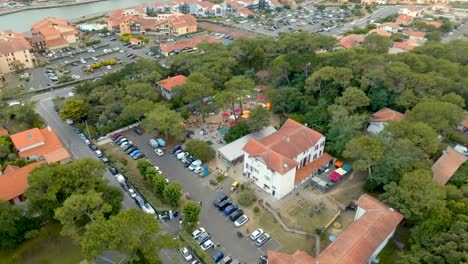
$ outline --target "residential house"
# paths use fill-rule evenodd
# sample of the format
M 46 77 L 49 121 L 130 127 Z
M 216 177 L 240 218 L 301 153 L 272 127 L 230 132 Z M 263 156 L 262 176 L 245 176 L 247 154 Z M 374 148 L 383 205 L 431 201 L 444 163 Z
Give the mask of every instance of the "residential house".
M 252 15 L 255 13 L 247 8 L 251 7 L 251 8 L 256 6 L 258 9 L 258 5 L 259 1 L 257 0 L 252 1 L 247 3 L 248 2 L 233 0 L 228 0 L 224 2 L 224 5 L 225 15 L 229 16 L 238 17 L 248 17 L 248 15 Z
M 352 34 L 350 34 L 340 39 L 337 44 L 335 48 L 336 49 L 342 49 L 340 48 L 348 49 L 356 46 L 361 44 L 364 40 L 364 35 Z
M 367 36 L 373 34 L 375 34 L 386 37 L 390 37 L 392 34 L 389 32 L 385 30 L 381 29 L 373 29 L 369 31 L 366 35 Z
M 191 2 L 189 6 L 190 10 L 190 14 L 191 14 L 198 17 L 216 17 L 223 16 L 223 9 L 222 5 L 206 1 L 199 1 L 195 2 Z
M 399 13 L 402 14 L 410 16 L 414 18 L 422 16 L 422 14 L 424 10 L 424 8 L 420 7 L 412 6 L 408 6 L 410 7 L 405 7 L 401 9 L 400 9 Z
M 181 52 L 188 51 L 194 51 L 199 44 L 203 42 L 219 43 L 222 41 L 218 38 L 216 38 L 212 36 L 197 36 L 190 39 L 183 40 L 175 42 L 169 43 L 164 43 L 160 44 L 160 50 L 162 55 L 167 56 L 177 54 Z
M 438 184 L 442 186 L 446 184 L 455 173 L 468 159 L 468 157 L 458 152 L 451 147 L 448 147 L 444 152 L 442 156 L 434 163 L 432 167 L 433 177 L 433 181 Z
M 442 26 L 442 23 L 437 21 L 424 21 L 425 24 L 433 26 L 438 29 L 439 28 Z
M 0 136 L 9 136 L 9 132 L 6 128 L 0 127 Z
M 137 38 L 130 38 L 129 41 L 131 45 L 137 45 L 139 46 L 144 44 L 144 41 Z
M 411 39 L 415 39 L 424 41 L 426 40 L 425 35 L 426 37 L 426 33 L 425 32 L 417 31 L 407 30 L 403 30 L 403 34 Z
M 388 124 L 389 121 L 396 121 L 398 122 L 403 120 L 404 118 L 404 114 L 388 108 L 384 108 L 372 114 L 372 118 L 369 120 L 370 124 L 368 128 L 367 129 L 368 132 L 372 134 L 377 134 L 381 132 Z
M 186 81 L 186 76 L 182 75 L 178 75 L 173 77 L 172 77 L 156 82 L 157 88 L 161 91 L 161 95 L 167 99 L 169 101 L 172 97 L 172 91 L 174 87 L 184 85 Z
M 45 44 L 46 49 L 50 50 L 63 48 L 75 44 L 79 43 L 79 31 L 75 28 L 77 27 L 64 19 L 51 17 L 47 17 L 32 25 L 31 29 L 32 35 L 31 39 L 34 46 L 40 49 Z
M 336 238 L 332 243 L 315 258 L 304 252 L 298 251 L 292 255 L 287 254 L 274 251 L 268 251 L 268 264 L 313 264 L 317 263 L 330 264 L 353 264 L 376 263 L 378 255 L 395 233 L 396 228 L 403 219 L 403 215 L 392 208 L 390 208 L 375 198 L 366 194 L 360 197 L 356 203 L 358 207 L 355 215 L 354 222 L 349 226 L 340 234 Z
M 169 20 L 169 22 L 171 26 L 171 31 L 173 35 L 178 36 L 197 32 L 197 20 L 193 16 L 189 14 L 185 14 L 185 15 L 178 16 L 174 16 L 173 18 Z
M 468 112 L 465 112 L 464 117 L 464 118 L 457 127 L 458 130 L 464 132 L 464 133 L 468 132 Z
M 9 31 L 0 32 L 0 75 L 8 73 L 13 72 L 18 69 L 32 68 L 34 67 L 35 59 L 34 54 L 30 51 L 32 51 L 32 47 L 25 36 L 20 33 L 16 33 L 8 30 Z
M 8 165 L 0 177 L 0 200 L 8 201 L 11 205 L 19 205 L 26 202 L 26 197 L 23 195 L 29 185 L 27 179 L 31 171 L 35 168 L 40 166 L 42 164 L 39 162 L 34 162 L 22 167 L 12 165 Z
M 404 25 L 404 26 L 408 25 L 413 22 L 414 18 L 414 17 L 404 14 L 402 14 L 397 17 L 396 22 L 399 25 Z
M 258 186 L 275 198 L 280 199 L 286 195 L 316 174 L 318 169 L 328 166 L 332 163 L 333 157 L 324 152 L 325 141 L 325 137 L 321 134 L 289 118 L 279 130 L 268 136 L 260 140 L 250 139 L 247 144 L 243 147 L 244 155 L 244 160 L 243 173 Z
M 398 53 L 410 51 L 414 49 L 415 47 L 415 46 L 407 44 L 406 42 L 394 42 L 392 47 L 389 49 L 389 53 L 392 54 L 396 54 Z
M 42 129 L 36 128 L 31 129 L 11 135 L 11 139 L 20 157 L 23 158 L 39 160 L 44 160 L 48 163 L 60 163 L 62 164 L 70 161 L 71 157 L 67 150 L 65 149 L 57 135 L 50 127 Z
M 400 27 L 399 24 L 392 22 L 385 22 L 387 23 L 383 23 L 377 26 L 377 30 L 378 29 L 384 30 L 390 33 L 397 33 Z

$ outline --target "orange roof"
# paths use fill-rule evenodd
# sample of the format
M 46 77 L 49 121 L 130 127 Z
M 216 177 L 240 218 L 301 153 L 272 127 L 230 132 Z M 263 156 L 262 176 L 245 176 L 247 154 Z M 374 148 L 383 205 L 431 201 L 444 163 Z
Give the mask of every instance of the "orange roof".
M 411 16 L 404 14 L 402 14 L 397 17 L 396 22 L 397 23 L 405 22 L 406 24 L 412 22 L 414 18 Z
M 170 53 L 172 51 L 177 50 L 181 51 L 186 49 L 190 49 L 196 47 L 201 43 L 205 41 L 212 43 L 219 43 L 222 41 L 221 40 L 212 36 L 199 36 L 189 39 L 171 43 L 164 43 L 160 45 L 161 52 L 162 51 L 166 53 Z
M 425 21 L 424 23 L 428 25 L 431 25 L 435 27 L 436 28 L 440 28 L 442 25 L 442 23 L 437 21 Z
M 5 32 L 0 32 L 0 55 L 3 55 L 20 51 L 23 51 L 32 49 L 31 45 L 30 44 L 23 34 L 11 32 L 12 31 L 3 31 Z
M 2 136 L 9 135 L 9 131 L 8 130 L 4 128 L 0 128 L 0 136 Z
M 296 172 L 295 179 L 295 183 L 298 183 L 308 176 L 333 160 L 332 156 L 325 152 L 322 155 L 297 171 Z
M 438 184 L 442 186 L 446 184 L 459 168 L 461 166 L 466 162 L 468 158 L 453 149 L 453 148 L 449 147 L 446 151 L 435 163 L 432 167 L 433 174 L 433 181 Z
M 292 255 L 276 251 L 268 251 L 268 263 L 271 264 L 311 264 L 315 263 L 316 260 L 311 256 L 305 252 L 301 251 L 297 251 L 293 254 Z
M 29 157 L 33 156 L 42 157 L 49 163 L 52 163 L 64 160 L 70 158 L 70 154 L 68 152 L 63 146 L 60 140 L 57 135 L 52 129 L 48 128 L 40 129 L 34 128 L 29 130 L 18 133 L 11 136 L 11 137 L 16 149 L 20 150 L 20 149 L 37 144 L 38 145 L 29 149 L 19 152 L 19 157 Z M 41 144 L 39 143 L 44 142 Z
M 387 108 L 383 108 L 372 115 L 372 118 L 369 120 L 372 122 L 387 122 L 391 120 L 396 121 L 400 121 L 404 119 L 405 115 L 401 113 L 391 109 Z
M 409 51 L 415 48 L 415 46 L 408 45 L 407 43 L 403 42 L 394 42 L 393 45 L 394 48 L 398 48 Z
M 421 37 L 425 37 L 426 33 L 424 32 L 418 31 L 404 30 L 403 33 L 404 34 L 408 36 Z
M 197 20 L 193 16 L 189 14 L 184 14 L 186 15 L 175 16 L 169 21 L 174 28 L 185 27 L 197 26 Z
M 46 43 L 49 48 L 58 47 L 65 45 L 68 43 L 64 38 L 60 37 L 61 38 L 50 39 L 52 40 L 46 40 Z
M 363 35 L 351 34 L 349 35 L 348 35 L 339 40 L 338 44 L 337 45 L 345 48 L 348 49 L 360 44 L 364 41 L 364 37 Z
M 158 81 L 157 84 L 164 88 L 164 89 L 168 91 L 172 91 L 172 90 L 175 86 L 179 86 L 185 84 L 187 77 L 183 75 L 179 75 Z
M 238 12 L 245 15 L 252 15 L 256 13 L 251 10 L 246 8 L 241 8 L 243 9 L 239 9 Z
M 383 23 L 379 26 L 383 27 L 381 26 L 386 26 L 391 27 L 397 29 L 400 27 L 397 23 L 391 22 L 385 22 L 387 23 Z
M 367 34 L 367 35 L 376 34 L 387 37 L 390 37 L 391 35 L 392 34 L 384 30 L 380 29 L 374 29 L 370 30 Z
M 41 165 L 41 162 L 35 162 L 20 168 L 19 167 L 8 165 L 4 172 L 4 175 L 0 176 L 0 199 L 7 201 L 17 197 L 25 192 L 28 187 L 27 179 L 31 170 Z
M 294 168 L 298 164 L 294 159 L 297 155 L 314 146 L 323 136 L 323 135 L 291 119 L 288 119 L 279 130 L 259 141 L 252 139 L 244 146 L 243 150 L 252 156 L 256 157 L 266 164 L 270 168 L 278 173 L 283 174 Z
M 341 233 L 317 258 L 319 263 L 334 264 L 359 264 L 366 263 L 372 255 L 377 249 L 394 230 L 403 219 L 403 215 L 391 208 L 390 208 L 375 198 L 364 193 L 357 202 L 357 205 L 366 212 Z
M 24 131 L 11 135 L 11 137 L 12 141 L 15 146 L 16 149 L 19 150 L 32 145 L 37 144 L 38 144 L 45 141 L 45 139 L 43 135 L 39 129 L 38 128 L 34 128 L 29 130 Z

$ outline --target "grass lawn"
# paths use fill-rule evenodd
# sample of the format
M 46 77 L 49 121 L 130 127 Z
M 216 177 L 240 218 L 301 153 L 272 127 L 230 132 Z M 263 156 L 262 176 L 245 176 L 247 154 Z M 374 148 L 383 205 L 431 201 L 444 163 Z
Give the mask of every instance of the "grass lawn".
M 49 224 L 42 229 L 39 236 L 26 242 L 21 245 L 13 252 L 1 252 L 0 255 L 1 263 L 6 264 L 14 264 L 18 263 L 25 264 L 76 264 L 81 262 L 84 258 L 80 251 L 80 247 L 75 244 L 68 238 L 60 235 L 61 225 L 59 224 Z

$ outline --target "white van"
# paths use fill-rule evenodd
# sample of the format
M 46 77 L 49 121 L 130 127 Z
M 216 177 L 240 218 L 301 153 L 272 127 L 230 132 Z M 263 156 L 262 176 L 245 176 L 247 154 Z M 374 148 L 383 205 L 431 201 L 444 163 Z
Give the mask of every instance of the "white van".
M 190 155 L 189 154 L 188 152 L 182 152 L 178 154 L 176 155 L 178 156 L 176 156 L 178 160 L 181 160 L 186 157 Z
M 158 148 L 159 146 L 159 145 L 155 139 L 150 139 L 149 141 L 148 139 L 148 144 L 154 148 Z

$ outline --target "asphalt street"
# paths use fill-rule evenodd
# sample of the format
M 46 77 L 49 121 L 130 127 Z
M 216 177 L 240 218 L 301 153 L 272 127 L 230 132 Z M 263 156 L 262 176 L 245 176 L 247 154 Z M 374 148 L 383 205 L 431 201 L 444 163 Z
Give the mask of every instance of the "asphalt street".
M 237 229 L 232 222 L 211 204 L 216 197 L 221 194 L 221 187 L 228 196 L 229 190 L 232 180 L 228 179 L 222 182 L 216 191 L 209 188 L 208 180 L 197 175 L 185 168 L 180 161 L 177 160 L 175 156 L 167 153 L 161 157 L 156 155 L 153 148 L 147 144 L 149 138 L 147 135 L 139 136 L 132 132 L 127 132 L 126 136 L 145 153 L 146 157 L 155 165 L 157 165 L 168 178 L 172 181 L 177 181 L 182 184 L 184 192 L 188 193 L 192 200 L 202 202 L 202 211 L 200 219 L 200 226 L 204 227 L 211 234 L 213 242 L 220 245 L 220 248 L 212 249 L 207 254 L 212 255 L 215 251 L 220 250 L 227 256 L 228 255 L 234 259 L 238 259 L 244 263 L 258 263 L 260 255 L 265 255 L 267 250 L 273 250 L 278 249 L 279 245 L 274 239 L 261 248 L 256 247 L 248 238 L 239 238 L 237 235 Z
M 467 37 L 464 36 L 464 33 L 468 33 L 468 22 L 463 23 L 465 24 L 460 25 L 460 26 L 458 29 L 454 30 L 452 35 L 448 35 L 444 37 L 443 36 L 442 42 L 445 43 L 449 42 L 453 40 L 460 39 L 465 39 L 465 41 Z
M 97 156 L 89 149 L 75 132 L 72 127 L 63 122 L 56 112 L 53 109 L 53 104 L 52 99 L 58 96 L 62 97 L 66 97 L 70 91 L 72 91 L 71 87 L 66 88 L 36 95 L 32 97 L 32 100 L 37 101 L 36 110 L 44 119 L 56 132 L 63 143 L 71 153 L 74 159 L 85 158 L 90 158 L 97 159 Z M 177 250 L 165 250 L 160 253 L 160 256 L 164 263 L 184 263 L 183 259 Z M 120 256 L 115 252 L 105 252 L 94 262 L 97 264 L 105 264 L 112 263 Z M 126 192 L 122 190 L 124 195 L 122 206 L 123 209 L 135 208 L 139 209 L 134 200 Z M 107 170 L 104 175 L 104 177 L 109 180 L 109 185 L 121 188 L 120 184 L 116 180 Z M 167 228 L 167 224 L 162 226 Z

